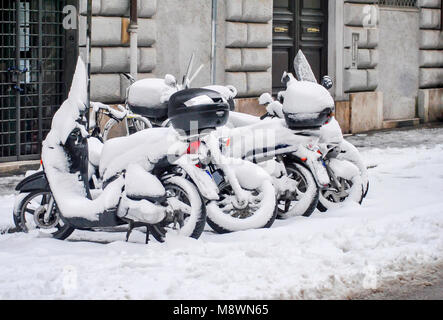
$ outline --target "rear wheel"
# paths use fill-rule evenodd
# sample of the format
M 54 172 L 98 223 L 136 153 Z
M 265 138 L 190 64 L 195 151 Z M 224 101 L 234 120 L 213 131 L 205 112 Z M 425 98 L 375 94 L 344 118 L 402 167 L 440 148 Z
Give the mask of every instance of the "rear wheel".
M 70 236 L 75 229 L 71 227 L 61 219 L 59 210 L 50 191 L 35 191 L 21 197 L 15 207 L 14 218 L 14 222 L 18 231 L 27 232 L 37 229 L 42 232 L 51 236 L 56 239 L 63 240 Z
M 206 208 L 202 197 L 193 183 L 181 177 L 173 177 L 164 181 L 164 187 L 166 191 L 167 201 L 167 205 L 171 208 L 170 212 L 163 221 L 149 227 L 150 232 L 157 241 L 163 242 L 167 233 L 170 233 L 197 239 L 202 235 L 206 221 Z
M 208 216 L 207 220 L 210 227 L 216 232 L 221 234 L 251 229 L 266 228 L 270 228 L 276 219 L 277 213 L 277 209 L 275 195 L 275 190 L 270 181 L 265 180 L 260 188 L 245 191 L 249 193 L 249 198 L 247 203 L 242 206 L 238 206 L 232 187 L 226 182 L 222 183 L 219 189 L 221 198 L 217 201 L 212 201 L 208 206 Z
M 129 127 L 128 130 L 129 130 L 129 134 L 133 134 L 140 131 L 153 127 L 151 122 L 147 119 L 141 116 L 138 116 L 131 119 L 127 122 Z

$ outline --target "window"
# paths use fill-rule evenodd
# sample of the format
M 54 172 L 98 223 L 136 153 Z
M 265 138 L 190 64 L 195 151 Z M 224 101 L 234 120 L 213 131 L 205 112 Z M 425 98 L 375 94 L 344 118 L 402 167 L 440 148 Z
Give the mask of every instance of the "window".
M 417 8 L 417 0 L 378 0 L 378 4 L 381 6 L 389 7 L 393 7 L 412 8 Z

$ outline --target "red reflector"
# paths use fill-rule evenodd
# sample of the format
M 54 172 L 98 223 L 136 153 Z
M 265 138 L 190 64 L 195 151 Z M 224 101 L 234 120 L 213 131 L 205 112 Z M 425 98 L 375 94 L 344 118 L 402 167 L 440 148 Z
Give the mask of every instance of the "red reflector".
M 197 140 L 198 141 L 191 142 L 187 150 L 187 154 L 193 154 L 197 153 L 198 150 L 200 146 L 201 142 Z
M 41 159 L 40 161 L 40 165 L 43 165 L 43 161 Z
M 305 162 L 307 161 L 307 158 L 301 158 L 302 161 Z

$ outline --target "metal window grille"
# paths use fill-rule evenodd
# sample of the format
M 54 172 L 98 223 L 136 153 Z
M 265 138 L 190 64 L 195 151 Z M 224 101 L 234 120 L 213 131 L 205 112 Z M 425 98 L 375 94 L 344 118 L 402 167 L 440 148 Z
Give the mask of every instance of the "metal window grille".
M 388 7 L 390 7 L 417 8 L 417 0 L 378 0 L 378 5 Z
M 38 159 L 41 151 L 41 142 L 49 131 L 53 114 L 63 101 L 65 94 L 63 53 L 65 42 L 65 33 L 62 25 L 64 0 L 0 0 L 0 162 L 20 160 Z

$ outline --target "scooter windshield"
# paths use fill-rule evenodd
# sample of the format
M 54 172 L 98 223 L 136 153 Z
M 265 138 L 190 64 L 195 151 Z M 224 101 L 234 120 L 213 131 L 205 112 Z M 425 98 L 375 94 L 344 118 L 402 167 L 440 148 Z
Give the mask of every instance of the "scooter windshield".
M 296 76 L 299 81 L 307 81 L 311 82 L 318 83 L 317 79 L 316 78 L 308 61 L 302 51 L 303 50 L 299 50 L 295 58 L 294 59 L 294 68 Z
M 84 146 L 87 151 L 87 142 L 83 140 L 84 144 L 73 143 L 76 137 L 81 140 L 87 136 L 87 132 L 83 122 L 83 116 L 87 110 L 87 73 L 83 61 L 79 58 L 68 97 L 56 112 L 52 120 L 51 129 L 42 145 L 42 159 L 45 173 L 59 210 L 66 217 L 81 217 L 90 220 L 98 220 L 101 212 L 113 207 L 117 204 L 123 183 L 123 179 L 118 179 L 108 186 L 98 198 L 91 200 L 87 197 L 88 189 L 80 178 L 82 174 L 87 173 L 87 169 L 82 172 L 70 156 L 77 154 L 75 148 Z

